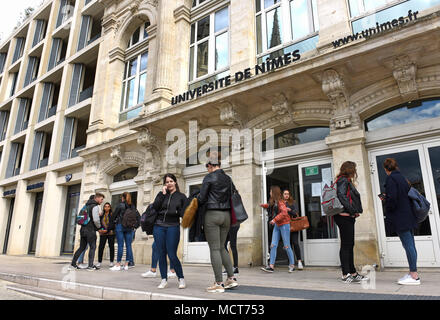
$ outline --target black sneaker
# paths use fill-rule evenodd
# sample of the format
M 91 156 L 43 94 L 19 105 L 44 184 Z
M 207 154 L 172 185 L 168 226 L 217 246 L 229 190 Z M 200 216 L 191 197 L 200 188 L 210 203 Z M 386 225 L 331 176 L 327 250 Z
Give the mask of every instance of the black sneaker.
M 347 276 L 342 276 L 341 280 L 343 283 L 347 283 L 348 284 L 353 282 L 354 281 L 354 277 L 350 274 L 345 275 Z
M 70 265 L 69 268 L 69 270 L 79 270 L 81 269 L 77 266 L 79 265 Z
M 239 270 L 238 267 L 235 267 L 234 270 L 234 275 L 237 274 L 239 274 Z
M 88 266 L 87 271 L 95 271 L 101 269 L 95 265 L 91 266 L 93 267 L 89 267 Z
M 359 274 L 356 274 L 356 276 L 352 276 L 354 284 L 355 283 L 361 283 L 363 281 L 368 281 L 369 279 L 369 278 Z
M 129 262 L 128 264 L 128 268 L 134 268 L 135 266 L 136 265 L 132 262 Z
M 269 266 L 265 267 L 262 267 L 261 270 L 269 273 L 273 273 L 274 271 L 274 269 Z

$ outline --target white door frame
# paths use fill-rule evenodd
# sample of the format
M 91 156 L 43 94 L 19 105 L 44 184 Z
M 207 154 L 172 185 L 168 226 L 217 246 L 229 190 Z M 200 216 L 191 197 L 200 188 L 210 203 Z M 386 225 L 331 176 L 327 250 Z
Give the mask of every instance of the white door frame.
M 379 236 L 379 246 L 382 263 L 385 267 L 407 267 L 408 263 L 404 250 L 398 237 L 386 237 L 385 226 L 382 205 L 379 198 L 376 195 L 380 193 L 379 177 L 377 170 L 383 170 L 382 165 L 376 163 L 376 157 L 382 155 L 411 151 L 418 151 L 422 175 L 427 199 L 432 205 L 431 211 L 429 216 L 430 218 L 431 236 L 416 236 L 416 246 L 418 253 L 418 267 L 436 267 L 440 266 L 440 251 L 439 234 L 438 209 L 434 202 L 435 190 L 433 190 L 433 183 L 429 159 L 427 151 L 429 147 L 436 146 L 440 146 L 440 142 L 437 140 L 430 140 L 410 142 L 383 147 L 377 147 L 368 151 L 370 163 L 372 169 L 372 187 L 375 211 L 377 216 L 377 228 Z M 426 251 L 430 251 L 434 253 L 434 257 L 430 258 L 422 253 Z M 437 214 L 433 213 L 437 210 Z M 391 251 L 394 257 L 391 256 Z
M 315 165 L 330 164 L 333 172 L 333 160 L 331 155 L 321 155 L 307 160 L 294 158 L 298 155 L 294 153 L 286 160 L 286 149 L 291 149 L 291 147 L 277 150 L 270 157 L 263 153 L 262 158 L 262 181 L 263 185 L 261 198 L 263 203 L 267 203 L 266 177 L 267 171 L 267 160 L 273 162 L 273 169 L 278 169 L 287 167 L 298 166 L 301 202 L 302 206 L 300 212 L 304 215 L 305 209 L 303 182 L 302 173 L 301 169 L 307 167 Z M 325 262 L 314 259 L 308 253 L 308 246 L 331 245 L 334 252 L 339 251 L 339 231 L 337 239 L 325 239 L 319 240 L 315 239 L 307 240 L 307 231 L 303 229 L 304 256 L 304 260 L 307 265 L 324 266 L 340 266 L 339 254 L 335 253 L 335 261 L 325 261 Z M 267 258 L 269 254 L 269 245 L 270 239 L 267 239 L 268 234 L 267 227 L 267 216 L 262 208 L 262 222 L 263 264 L 266 264 Z M 277 160 L 277 156 L 283 160 L 281 163 Z M 270 158 L 274 155 L 274 159 Z

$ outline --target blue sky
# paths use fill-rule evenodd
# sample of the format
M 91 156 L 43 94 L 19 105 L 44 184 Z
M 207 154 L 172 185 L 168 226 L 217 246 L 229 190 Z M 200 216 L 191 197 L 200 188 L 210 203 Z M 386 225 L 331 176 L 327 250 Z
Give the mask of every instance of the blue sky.
M 24 11 L 24 9 L 30 6 L 33 7 L 37 7 L 43 0 L 17 0 L 7 1 L 3 0 L 2 7 L 0 11 L 0 37 L 2 42 L 8 38 L 17 24 L 17 22 L 20 16 L 20 13 Z

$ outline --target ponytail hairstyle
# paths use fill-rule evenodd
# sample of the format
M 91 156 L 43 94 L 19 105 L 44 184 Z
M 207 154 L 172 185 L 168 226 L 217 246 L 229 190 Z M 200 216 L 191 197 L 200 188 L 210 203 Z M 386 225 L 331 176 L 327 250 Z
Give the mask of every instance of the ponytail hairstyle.
M 131 194 L 128 192 L 124 192 L 122 195 L 123 198 L 128 206 L 131 206 L 132 205 L 132 201 Z

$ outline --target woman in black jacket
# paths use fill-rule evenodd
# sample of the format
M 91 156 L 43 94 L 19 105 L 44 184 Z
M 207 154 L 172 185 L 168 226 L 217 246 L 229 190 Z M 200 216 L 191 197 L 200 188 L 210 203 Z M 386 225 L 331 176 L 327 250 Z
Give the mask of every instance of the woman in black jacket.
M 224 292 L 224 290 L 238 286 L 238 284 L 234 277 L 233 266 L 229 255 L 224 246 L 231 224 L 231 196 L 232 192 L 235 188 L 230 177 L 220 168 L 220 157 L 218 153 L 212 152 L 209 158 L 209 162 L 206 164 L 209 174 L 204 178 L 198 199 L 199 205 L 206 205 L 206 211 L 204 219 L 204 228 L 205 234 L 210 250 L 211 262 L 215 276 L 215 281 L 213 285 L 207 288 L 207 292 L 215 293 L 216 292 Z M 227 272 L 228 278 L 223 287 L 222 266 L 223 264 Z
M 363 211 L 359 192 L 358 192 L 352 182 L 357 179 L 356 164 L 350 160 L 343 163 L 337 176 L 337 196 L 344 208 L 344 212 L 334 216 L 334 221 L 339 227 L 341 242 L 340 257 L 342 272 L 342 280 L 344 283 L 359 282 L 368 280 L 368 278 L 357 273 L 354 264 L 354 253 L 353 253 L 355 241 L 355 220 Z
M 103 254 L 105 247 L 107 241 L 108 241 L 110 254 L 110 267 L 113 267 L 115 248 L 114 250 L 115 234 L 115 230 L 114 232 L 115 227 L 112 216 L 113 212 L 111 207 L 111 203 L 106 202 L 103 208 L 103 211 L 100 217 L 101 225 L 104 231 L 100 232 L 100 237 L 98 253 L 98 262 L 97 267 L 100 267 L 103 258 Z
M 397 281 L 402 285 L 420 285 L 420 280 L 417 271 L 417 251 L 415 245 L 413 230 L 417 227 L 417 220 L 412 211 L 412 205 L 408 195 L 410 188 L 409 182 L 406 179 L 400 172 L 396 160 L 392 158 L 386 158 L 383 165 L 387 176 L 385 184 L 385 197 L 386 219 L 390 223 L 392 230 L 398 234 L 406 253 L 410 269 L 410 273 Z
M 297 260 L 298 270 L 303 270 L 303 266 L 301 256 L 301 250 L 299 244 L 299 231 L 295 231 L 297 232 L 291 232 L 290 238 L 291 242 L 291 246 L 294 250 L 295 255 Z M 295 201 L 291 195 L 290 196 L 290 191 L 286 189 L 286 190 L 283 191 L 283 199 L 287 206 L 289 215 L 293 218 L 299 217 L 298 216 L 299 212 L 298 207 Z
M 179 289 L 184 289 L 186 286 L 184 278 L 182 266 L 177 256 L 177 250 L 180 239 L 180 218 L 183 217 L 185 205 L 187 199 L 185 195 L 180 192 L 176 177 L 172 174 L 166 174 L 163 179 L 163 187 L 162 191 L 158 193 L 153 204 L 154 209 L 158 212 L 157 217 L 153 230 L 153 234 L 159 259 L 159 267 L 162 280 L 158 288 L 162 289 L 167 286 L 167 272 L 168 268 L 166 255 L 168 255 L 171 264 L 176 272 L 179 284 Z

